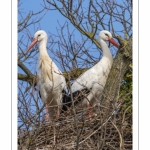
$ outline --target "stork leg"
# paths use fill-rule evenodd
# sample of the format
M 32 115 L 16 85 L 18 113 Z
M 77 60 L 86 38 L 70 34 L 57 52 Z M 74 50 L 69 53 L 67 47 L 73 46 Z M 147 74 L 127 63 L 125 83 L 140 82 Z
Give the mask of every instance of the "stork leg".
M 91 119 L 92 115 L 92 111 L 91 108 L 89 101 L 87 105 L 88 107 L 89 111 L 88 114 L 88 118 L 90 122 L 92 118 Z
M 46 103 L 46 122 L 48 122 L 50 118 L 49 118 L 48 105 Z

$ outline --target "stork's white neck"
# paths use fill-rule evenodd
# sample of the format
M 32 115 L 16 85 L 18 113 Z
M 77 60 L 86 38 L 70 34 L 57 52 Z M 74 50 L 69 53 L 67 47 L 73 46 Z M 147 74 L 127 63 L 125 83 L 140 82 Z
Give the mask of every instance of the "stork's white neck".
M 52 76 L 53 76 L 52 74 L 54 69 L 56 68 L 55 65 L 52 60 L 49 56 L 46 48 L 47 40 L 45 39 L 46 40 L 42 40 L 39 45 L 39 50 L 40 54 L 39 63 L 40 77 L 42 82 L 45 82 L 52 81 Z
M 44 55 L 48 55 L 46 47 L 47 41 L 48 40 L 44 39 L 39 43 L 39 51 L 41 56 Z
M 107 57 L 112 63 L 113 60 L 112 55 L 106 43 L 103 39 L 100 39 L 100 44 L 102 48 L 103 53 L 103 57 Z

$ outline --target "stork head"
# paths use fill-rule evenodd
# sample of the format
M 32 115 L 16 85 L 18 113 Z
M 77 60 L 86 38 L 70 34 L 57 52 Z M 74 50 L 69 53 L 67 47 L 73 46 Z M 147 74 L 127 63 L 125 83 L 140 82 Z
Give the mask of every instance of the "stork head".
M 109 31 L 105 30 L 101 30 L 103 31 L 100 31 L 99 36 L 99 41 L 101 39 L 105 41 L 108 41 L 118 48 L 119 48 L 119 46 L 115 40 L 113 39 L 112 35 Z
M 28 46 L 27 52 L 38 42 L 44 41 L 45 39 L 46 43 L 48 38 L 46 32 L 44 30 L 40 30 L 38 31 L 34 34 L 34 38 L 32 42 L 29 47 Z

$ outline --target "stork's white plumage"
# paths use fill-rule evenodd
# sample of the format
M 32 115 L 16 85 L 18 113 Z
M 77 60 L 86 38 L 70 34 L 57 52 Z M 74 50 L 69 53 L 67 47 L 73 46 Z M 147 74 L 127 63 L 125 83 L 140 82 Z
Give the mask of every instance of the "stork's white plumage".
M 53 119 L 60 114 L 60 110 L 62 107 L 62 99 L 66 96 L 62 93 L 65 93 L 66 87 L 66 82 L 64 77 L 61 72 L 56 65 L 49 56 L 46 49 L 47 41 L 48 38 L 46 32 L 42 30 L 40 30 L 36 32 L 34 36 L 34 39 L 31 44 L 27 50 L 27 53 L 38 41 L 39 43 L 39 51 L 40 53 L 38 70 L 39 68 L 39 80 L 38 84 L 40 93 L 43 103 L 46 103 L 46 109 L 49 114 L 49 118 L 47 115 L 47 122 L 50 118 L 51 121 Z
M 119 46 L 114 40 L 112 37 L 112 34 L 108 31 L 104 30 L 99 32 L 99 41 L 103 52 L 103 56 L 99 62 L 91 68 L 78 77 L 74 82 L 71 87 L 71 90 L 74 97 L 75 97 L 77 92 L 79 95 L 79 92 L 84 90 L 84 93 L 86 90 L 86 93 L 87 97 L 82 99 L 81 102 L 77 103 L 77 108 L 86 108 L 92 106 L 97 103 L 99 103 L 99 100 L 102 93 L 107 80 L 113 61 L 112 55 L 106 43 L 106 41 L 108 41 L 118 48 L 119 48 Z M 90 92 L 87 92 L 88 91 Z

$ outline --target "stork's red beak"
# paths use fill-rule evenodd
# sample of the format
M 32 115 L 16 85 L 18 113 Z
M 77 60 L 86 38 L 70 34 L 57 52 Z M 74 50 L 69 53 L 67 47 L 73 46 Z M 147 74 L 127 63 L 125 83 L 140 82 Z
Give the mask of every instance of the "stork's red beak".
M 112 38 L 111 37 L 108 41 L 118 48 L 119 48 L 119 46 L 117 42 Z
M 39 41 L 36 39 L 34 39 L 28 48 L 26 52 L 27 52 Z

